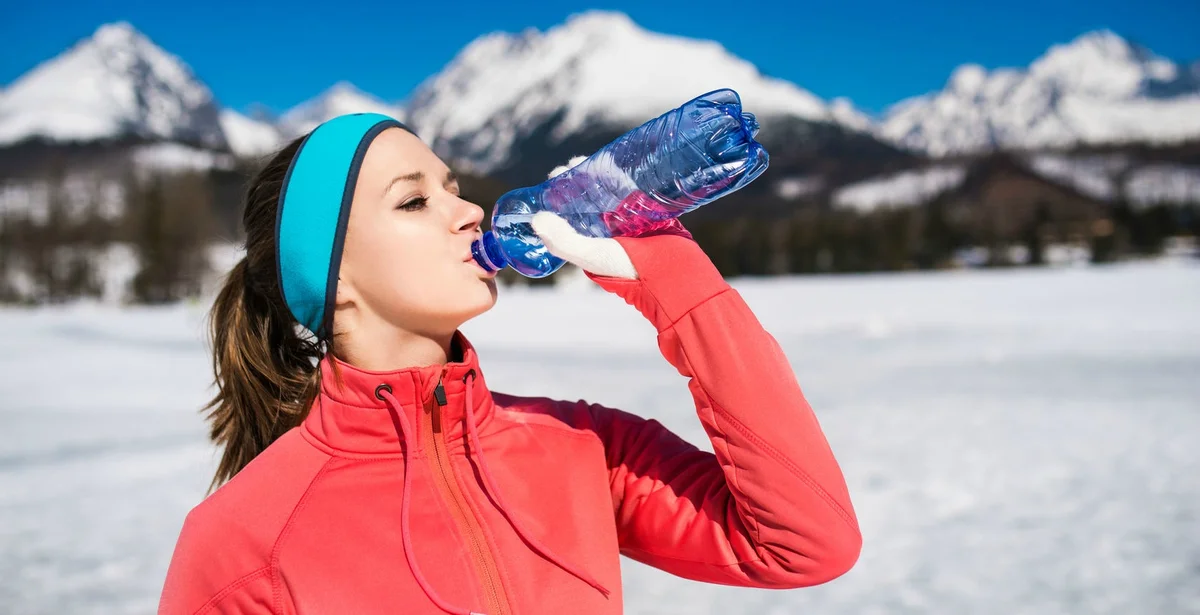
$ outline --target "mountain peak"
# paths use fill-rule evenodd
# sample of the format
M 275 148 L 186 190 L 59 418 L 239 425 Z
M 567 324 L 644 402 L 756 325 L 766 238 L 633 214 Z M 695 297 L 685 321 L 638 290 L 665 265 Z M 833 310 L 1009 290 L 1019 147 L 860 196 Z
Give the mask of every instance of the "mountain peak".
M 858 108 L 854 104 L 849 98 L 843 97 L 836 97 L 830 103 L 830 112 L 832 116 L 838 123 L 861 132 L 870 132 L 873 121 L 870 117 Z
M 641 29 L 628 15 L 622 12 L 598 9 L 594 9 L 570 15 L 565 23 L 566 27 L 575 30 L 586 30 L 604 33 L 608 33 L 619 30 L 636 31 Z
M 364 92 L 348 81 L 339 81 L 313 98 L 299 104 L 286 112 L 280 117 L 279 125 L 285 137 L 293 137 L 305 134 L 321 123 L 338 116 L 351 113 L 370 112 L 380 113 L 404 121 L 404 112 L 397 106 L 393 106 L 370 94 Z
M 968 95 L 973 95 L 979 91 L 988 79 L 988 71 L 983 67 L 977 64 L 965 64 L 956 68 L 953 72 L 947 84 L 947 88 L 956 92 Z
M 1088 92 L 1096 96 L 1125 97 L 1137 94 L 1151 81 L 1169 81 L 1177 78 L 1177 67 L 1170 61 L 1157 56 L 1148 50 L 1132 43 L 1110 30 L 1100 30 L 1081 35 L 1069 43 L 1052 46 L 1046 53 L 1031 64 L 1029 71 L 1035 77 L 1052 81 L 1061 88 Z
M 726 87 L 739 91 L 747 110 L 762 116 L 797 117 L 813 121 L 837 123 L 845 116 L 858 128 L 862 120 L 843 105 L 839 116 L 821 99 L 789 82 L 763 76 L 753 64 L 734 55 L 716 41 L 692 39 L 645 30 L 622 12 L 586 11 L 546 30 L 527 29 L 519 33 L 491 33 L 470 43 L 442 72 L 424 81 L 414 94 L 409 111 L 414 129 L 440 152 L 454 150 L 455 158 L 472 162 L 477 170 L 485 173 L 509 158 L 514 143 L 532 132 L 547 129 L 549 139 L 558 143 L 570 135 L 600 128 L 606 130 L 634 127 L 707 92 Z
M 220 119 L 223 131 L 234 154 L 246 157 L 258 157 L 278 150 L 284 143 L 283 138 L 274 124 L 259 118 L 251 117 L 230 109 L 225 109 L 221 111 Z
M 101 25 L 91 36 L 80 41 L 61 54 L 38 65 L 11 84 L 0 101 L 0 145 L 32 138 L 42 138 L 58 141 L 83 141 L 132 137 L 153 140 L 175 140 L 219 149 L 227 146 L 220 127 L 217 106 L 208 87 L 198 80 L 183 61 L 162 49 L 126 21 Z
M 1200 80 L 1171 62 L 1107 29 L 1084 34 L 1067 43 L 1054 45 L 1026 69 L 1001 68 L 989 72 L 979 65 L 967 64 L 955 70 L 944 90 L 893 105 L 877 132 L 900 145 L 938 155 L 1004 148 L 1039 148 L 1120 141 L 1174 141 L 1200 135 Z
M 148 38 L 127 21 L 119 21 L 101 25 L 90 37 L 90 41 L 103 46 L 116 46 L 134 44 L 141 42 L 149 42 Z
M 1124 37 L 1109 29 L 1102 29 L 1084 33 L 1065 45 L 1056 45 L 1051 47 L 1052 52 L 1056 49 L 1085 48 L 1099 54 L 1111 57 L 1126 57 L 1135 51 L 1135 47 Z
M 343 80 L 337 82 L 328 88 L 317 97 L 320 98 L 325 98 L 337 96 L 354 96 L 371 97 L 349 81 Z

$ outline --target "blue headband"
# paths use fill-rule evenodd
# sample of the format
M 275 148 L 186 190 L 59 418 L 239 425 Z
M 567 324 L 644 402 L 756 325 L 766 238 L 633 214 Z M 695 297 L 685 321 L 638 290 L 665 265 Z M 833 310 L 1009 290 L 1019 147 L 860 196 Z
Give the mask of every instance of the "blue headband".
M 281 189 L 276 225 L 277 263 L 280 287 L 289 310 L 298 322 L 324 340 L 331 336 L 333 309 L 345 233 L 359 170 L 369 145 L 386 128 L 397 127 L 411 131 L 397 120 L 381 114 L 361 113 L 340 116 L 322 123 L 307 136 L 290 164 Z

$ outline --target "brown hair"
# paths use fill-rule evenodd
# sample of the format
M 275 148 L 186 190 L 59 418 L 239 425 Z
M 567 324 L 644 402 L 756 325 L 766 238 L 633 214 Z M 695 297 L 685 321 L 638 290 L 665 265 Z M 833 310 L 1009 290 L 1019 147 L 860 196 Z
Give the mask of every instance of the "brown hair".
M 209 491 L 229 480 L 286 431 L 302 422 L 320 386 L 319 360 L 331 348 L 298 325 L 286 305 L 280 288 L 276 252 L 276 219 L 281 190 L 287 171 L 303 140 L 301 136 L 276 153 L 253 178 L 245 194 L 243 217 L 245 255 L 228 274 L 209 313 L 209 333 L 213 351 L 212 364 L 218 393 L 203 409 L 211 422 L 210 439 L 224 449 Z

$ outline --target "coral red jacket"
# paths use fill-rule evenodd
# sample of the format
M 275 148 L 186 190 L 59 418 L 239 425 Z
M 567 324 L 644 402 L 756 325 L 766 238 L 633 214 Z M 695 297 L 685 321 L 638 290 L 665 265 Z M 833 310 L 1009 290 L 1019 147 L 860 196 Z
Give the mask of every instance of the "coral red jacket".
M 341 386 L 334 382 L 329 358 L 322 362 L 323 387 L 304 423 L 284 435 L 187 515 L 167 576 L 158 613 L 165 615 L 218 613 L 291 614 L 614 614 L 623 612 L 619 553 L 691 580 L 768 588 L 798 588 L 828 581 L 848 571 L 859 555 L 861 538 L 841 471 L 780 347 L 692 240 L 674 235 L 621 239 L 641 279 L 592 278 L 637 308 L 655 325 L 662 354 L 685 377 L 716 455 L 699 450 L 653 420 L 598 405 L 505 395 L 488 391 L 475 351 L 466 343 L 461 363 L 374 373 L 340 363 Z

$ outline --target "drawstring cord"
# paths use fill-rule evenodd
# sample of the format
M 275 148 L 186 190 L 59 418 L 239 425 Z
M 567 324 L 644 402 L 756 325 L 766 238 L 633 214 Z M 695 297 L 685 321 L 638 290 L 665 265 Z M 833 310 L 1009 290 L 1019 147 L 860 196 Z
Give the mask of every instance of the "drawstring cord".
M 392 394 L 389 386 L 385 384 L 376 388 L 376 397 L 381 397 L 387 401 L 391 409 L 398 418 L 404 440 L 403 446 L 404 454 L 404 472 L 402 494 L 401 530 L 406 560 L 418 583 L 427 596 L 441 609 L 454 615 L 486 615 L 453 606 L 444 601 L 431 587 L 418 567 L 409 530 L 409 507 L 411 488 L 412 464 L 408 454 L 415 448 L 419 454 L 421 449 L 417 439 L 412 436 L 412 431 L 400 404 Z
M 472 381 L 466 386 L 466 413 L 469 441 L 479 460 L 479 467 L 484 479 L 485 488 L 503 514 L 524 541 L 544 557 L 599 591 L 607 598 L 610 594 L 609 590 L 585 573 L 559 558 L 526 531 L 504 504 L 490 472 L 484 460 L 483 451 L 476 428 L 473 412 L 472 393 L 475 373 L 472 369 L 466 376 Z
M 398 418 L 404 440 L 404 472 L 402 498 L 401 525 L 405 555 L 410 568 L 423 591 L 442 610 L 455 615 L 485 615 L 450 605 L 437 595 L 418 568 L 409 530 L 409 506 L 412 474 L 409 453 L 414 447 L 418 453 L 422 452 L 399 402 L 392 394 L 390 386 L 383 384 L 376 388 L 376 397 L 387 401 L 391 409 Z M 607 598 L 611 592 L 590 576 L 561 559 L 534 538 L 514 517 L 502 501 L 494 480 L 486 464 L 475 423 L 473 409 L 473 386 L 476 376 L 474 370 L 470 370 L 464 378 L 466 385 L 466 419 L 469 442 L 478 458 L 480 471 L 484 479 L 485 492 L 494 500 L 501 512 L 524 541 L 541 555 L 561 568 L 599 591 Z

